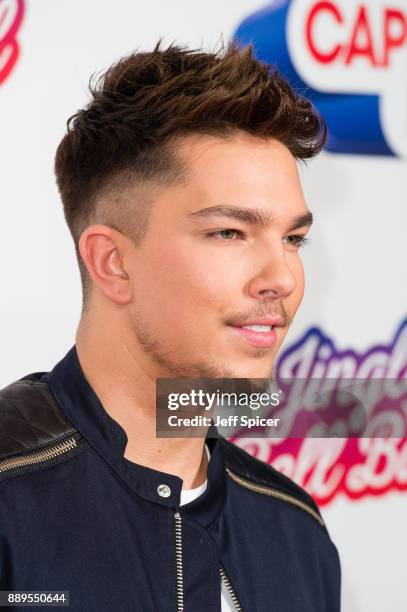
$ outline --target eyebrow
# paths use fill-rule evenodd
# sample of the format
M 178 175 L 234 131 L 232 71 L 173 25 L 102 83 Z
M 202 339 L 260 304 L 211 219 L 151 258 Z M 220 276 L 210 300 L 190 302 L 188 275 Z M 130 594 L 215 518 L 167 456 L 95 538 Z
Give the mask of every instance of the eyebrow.
M 217 216 L 230 218 L 245 222 L 251 225 L 255 225 L 263 227 L 267 227 L 271 224 L 272 218 L 272 214 L 261 209 L 239 207 L 227 205 L 217 205 L 189 213 L 189 217 L 201 219 Z M 313 215 L 309 210 L 307 213 L 298 216 L 293 219 L 288 231 L 293 231 L 305 226 L 310 226 L 313 222 Z

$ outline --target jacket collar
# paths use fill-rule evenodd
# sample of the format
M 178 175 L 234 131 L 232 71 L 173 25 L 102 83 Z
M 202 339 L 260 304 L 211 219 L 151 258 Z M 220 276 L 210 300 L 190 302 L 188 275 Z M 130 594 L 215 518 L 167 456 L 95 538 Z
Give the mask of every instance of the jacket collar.
M 75 344 L 65 356 L 46 376 L 46 380 L 56 400 L 67 417 L 84 437 L 131 489 L 148 501 L 168 507 L 178 507 L 180 502 L 180 494 L 182 487 L 182 479 L 177 476 L 156 470 L 134 463 L 123 456 L 127 442 L 127 437 L 123 428 L 107 412 L 85 376 L 80 364 Z M 206 527 L 214 521 L 222 509 L 224 502 L 226 485 L 225 464 L 220 440 L 210 435 L 216 432 L 216 428 L 212 423 L 206 439 L 211 455 L 208 467 L 208 483 L 206 491 L 196 500 L 182 508 Z M 157 488 L 161 484 L 167 484 L 171 490 L 170 496 L 165 498 L 158 495 Z

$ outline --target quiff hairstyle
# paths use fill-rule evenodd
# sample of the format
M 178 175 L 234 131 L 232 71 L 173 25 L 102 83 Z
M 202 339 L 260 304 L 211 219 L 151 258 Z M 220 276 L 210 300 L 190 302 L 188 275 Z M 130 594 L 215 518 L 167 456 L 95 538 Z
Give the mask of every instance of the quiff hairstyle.
M 117 61 L 94 83 L 90 80 L 91 101 L 68 120 L 66 133 L 58 147 L 55 160 L 56 179 L 63 204 L 65 218 L 74 242 L 80 271 L 83 295 L 82 313 L 87 308 L 93 283 L 80 254 L 78 244 L 82 232 L 93 223 L 101 223 L 115 228 L 139 244 L 148 229 L 148 213 L 152 202 L 151 187 L 170 185 L 185 179 L 187 169 L 176 154 L 179 137 L 194 133 L 222 137 L 232 136 L 240 131 L 262 138 L 273 138 L 285 145 L 297 160 L 312 158 L 323 148 L 327 135 L 326 124 L 309 100 L 294 91 L 287 81 L 270 65 L 255 58 L 252 45 L 241 47 L 234 41 L 214 52 L 205 52 L 172 44 L 163 50 L 161 38 L 151 52 L 136 52 Z

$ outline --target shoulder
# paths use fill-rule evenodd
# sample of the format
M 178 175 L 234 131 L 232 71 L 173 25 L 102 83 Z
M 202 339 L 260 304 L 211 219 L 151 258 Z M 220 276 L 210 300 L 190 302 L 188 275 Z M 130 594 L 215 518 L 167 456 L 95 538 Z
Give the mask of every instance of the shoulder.
M 49 387 L 42 376 L 38 373 L 27 376 L 12 383 L 0 390 L 0 481 L 11 476 L 42 468 L 56 462 L 67 455 L 61 453 L 61 449 L 77 450 L 80 436 L 74 426 L 66 417 L 53 396 Z
M 307 491 L 292 480 L 268 464 L 254 457 L 235 444 L 221 437 L 221 444 L 223 448 L 227 474 L 239 485 L 254 492 L 270 496 L 295 506 L 314 518 L 322 527 L 326 528 L 318 506 L 315 501 Z

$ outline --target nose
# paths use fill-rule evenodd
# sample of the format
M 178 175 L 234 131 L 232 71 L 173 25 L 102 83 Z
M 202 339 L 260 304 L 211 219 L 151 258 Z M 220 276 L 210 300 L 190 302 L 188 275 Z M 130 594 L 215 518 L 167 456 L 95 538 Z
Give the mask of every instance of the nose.
M 296 276 L 286 260 L 286 254 L 283 252 L 278 253 L 274 251 L 272 255 L 268 254 L 267 261 L 256 275 L 251 278 L 247 285 L 247 293 L 250 297 L 263 300 L 269 298 L 277 298 L 282 299 L 287 297 L 294 291 L 297 286 L 297 280 Z

